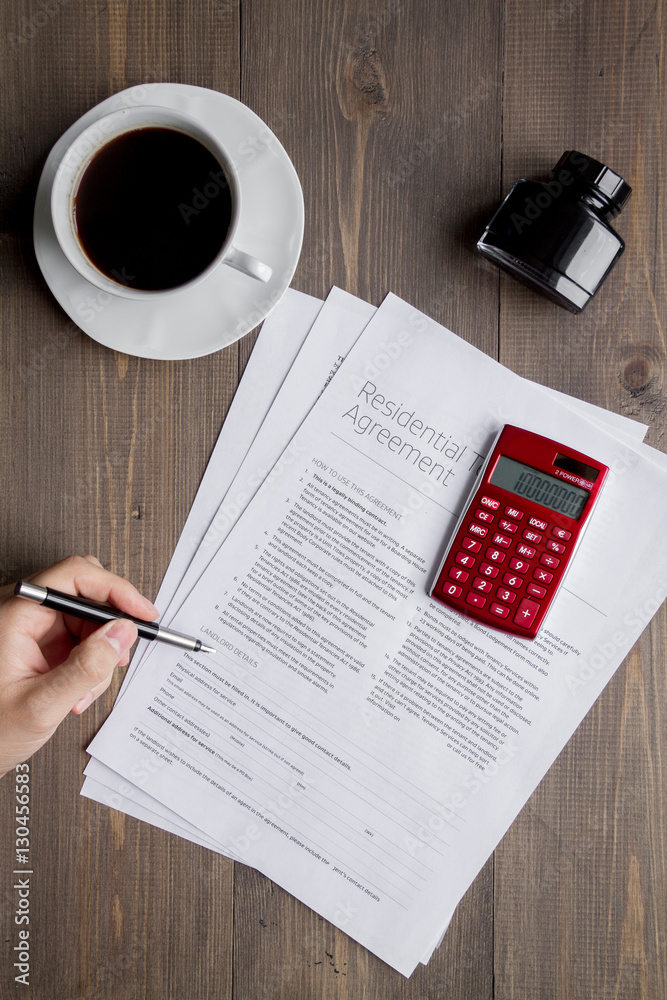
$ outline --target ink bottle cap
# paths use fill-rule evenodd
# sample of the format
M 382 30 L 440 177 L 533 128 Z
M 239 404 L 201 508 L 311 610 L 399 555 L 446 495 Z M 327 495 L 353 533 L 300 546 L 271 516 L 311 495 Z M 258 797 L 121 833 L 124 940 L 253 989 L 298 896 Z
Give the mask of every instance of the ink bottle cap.
M 577 151 L 566 151 L 553 169 L 548 183 L 521 179 L 515 183 L 488 225 L 477 244 L 478 251 L 490 261 L 560 305 L 574 312 L 580 312 L 596 292 L 625 248 L 624 242 L 607 221 L 620 213 L 632 190 L 621 176 L 600 162 Z

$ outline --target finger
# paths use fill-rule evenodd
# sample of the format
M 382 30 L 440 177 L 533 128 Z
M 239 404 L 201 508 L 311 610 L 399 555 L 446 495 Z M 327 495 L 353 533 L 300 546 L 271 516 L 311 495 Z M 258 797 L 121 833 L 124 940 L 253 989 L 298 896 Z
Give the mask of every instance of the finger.
M 68 593 L 78 594 L 101 603 L 109 603 L 123 612 L 147 620 L 153 620 L 159 613 L 152 603 L 140 593 L 128 580 L 111 573 L 86 557 L 72 556 L 61 562 L 30 577 L 32 582 Z
M 100 695 L 106 691 L 110 684 L 112 679 L 112 674 L 106 680 L 96 686 L 74 705 L 71 711 L 74 714 L 82 714 Z
M 33 708 L 44 724 L 56 724 L 90 692 L 110 680 L 114 669 L 123 659 L 137 638 L 137 629 L 134 623 L 121 619 L 102 626 L 73 649 L 67 660 L 35 681 L 33 689 Z
M 88 561 L 100 568 L 104 568 L 102 563 L 100 562 L 98 558 L 91 554 L 86 554 L 83 558 Z

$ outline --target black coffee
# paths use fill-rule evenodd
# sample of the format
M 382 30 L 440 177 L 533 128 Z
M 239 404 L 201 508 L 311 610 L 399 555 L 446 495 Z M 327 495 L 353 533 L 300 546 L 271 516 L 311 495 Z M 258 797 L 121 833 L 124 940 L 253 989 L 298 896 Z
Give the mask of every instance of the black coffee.
M 93 158 L 81 178 L 74 201 L 75 224 L 82 247 L 90 260 L 104 275 L 123 285 L 140 290 L 161 290 L 177 287 L 199 275 L 217 255 L 229 230 L 232 210 L 231 194 L 227 178 L 218 160 L 196 139 L 170 128 L 146 127 L 127 132 L 108 142 Z

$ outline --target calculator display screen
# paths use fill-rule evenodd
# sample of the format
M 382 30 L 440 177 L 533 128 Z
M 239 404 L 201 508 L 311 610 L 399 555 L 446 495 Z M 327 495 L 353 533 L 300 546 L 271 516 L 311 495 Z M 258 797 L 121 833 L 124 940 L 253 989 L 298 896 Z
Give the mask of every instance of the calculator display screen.
M 519 496 L 574 519 L 579 519 L 590 496 L 588 491 L 541 472 L 505 456 L 500 455 L 490 479 L 490 483 Z

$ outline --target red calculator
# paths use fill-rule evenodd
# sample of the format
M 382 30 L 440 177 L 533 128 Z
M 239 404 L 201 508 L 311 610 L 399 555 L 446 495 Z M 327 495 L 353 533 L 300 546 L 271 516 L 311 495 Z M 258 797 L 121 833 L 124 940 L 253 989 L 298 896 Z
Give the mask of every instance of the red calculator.
M 505 425 L 499 434 L 466 503 L 430 591 L 430 596 L 480 623 L 527 639 L 535 637 L 559 588 L 597 500 L 609 470 L 604 464 L 550 439 L 512 425 Z

